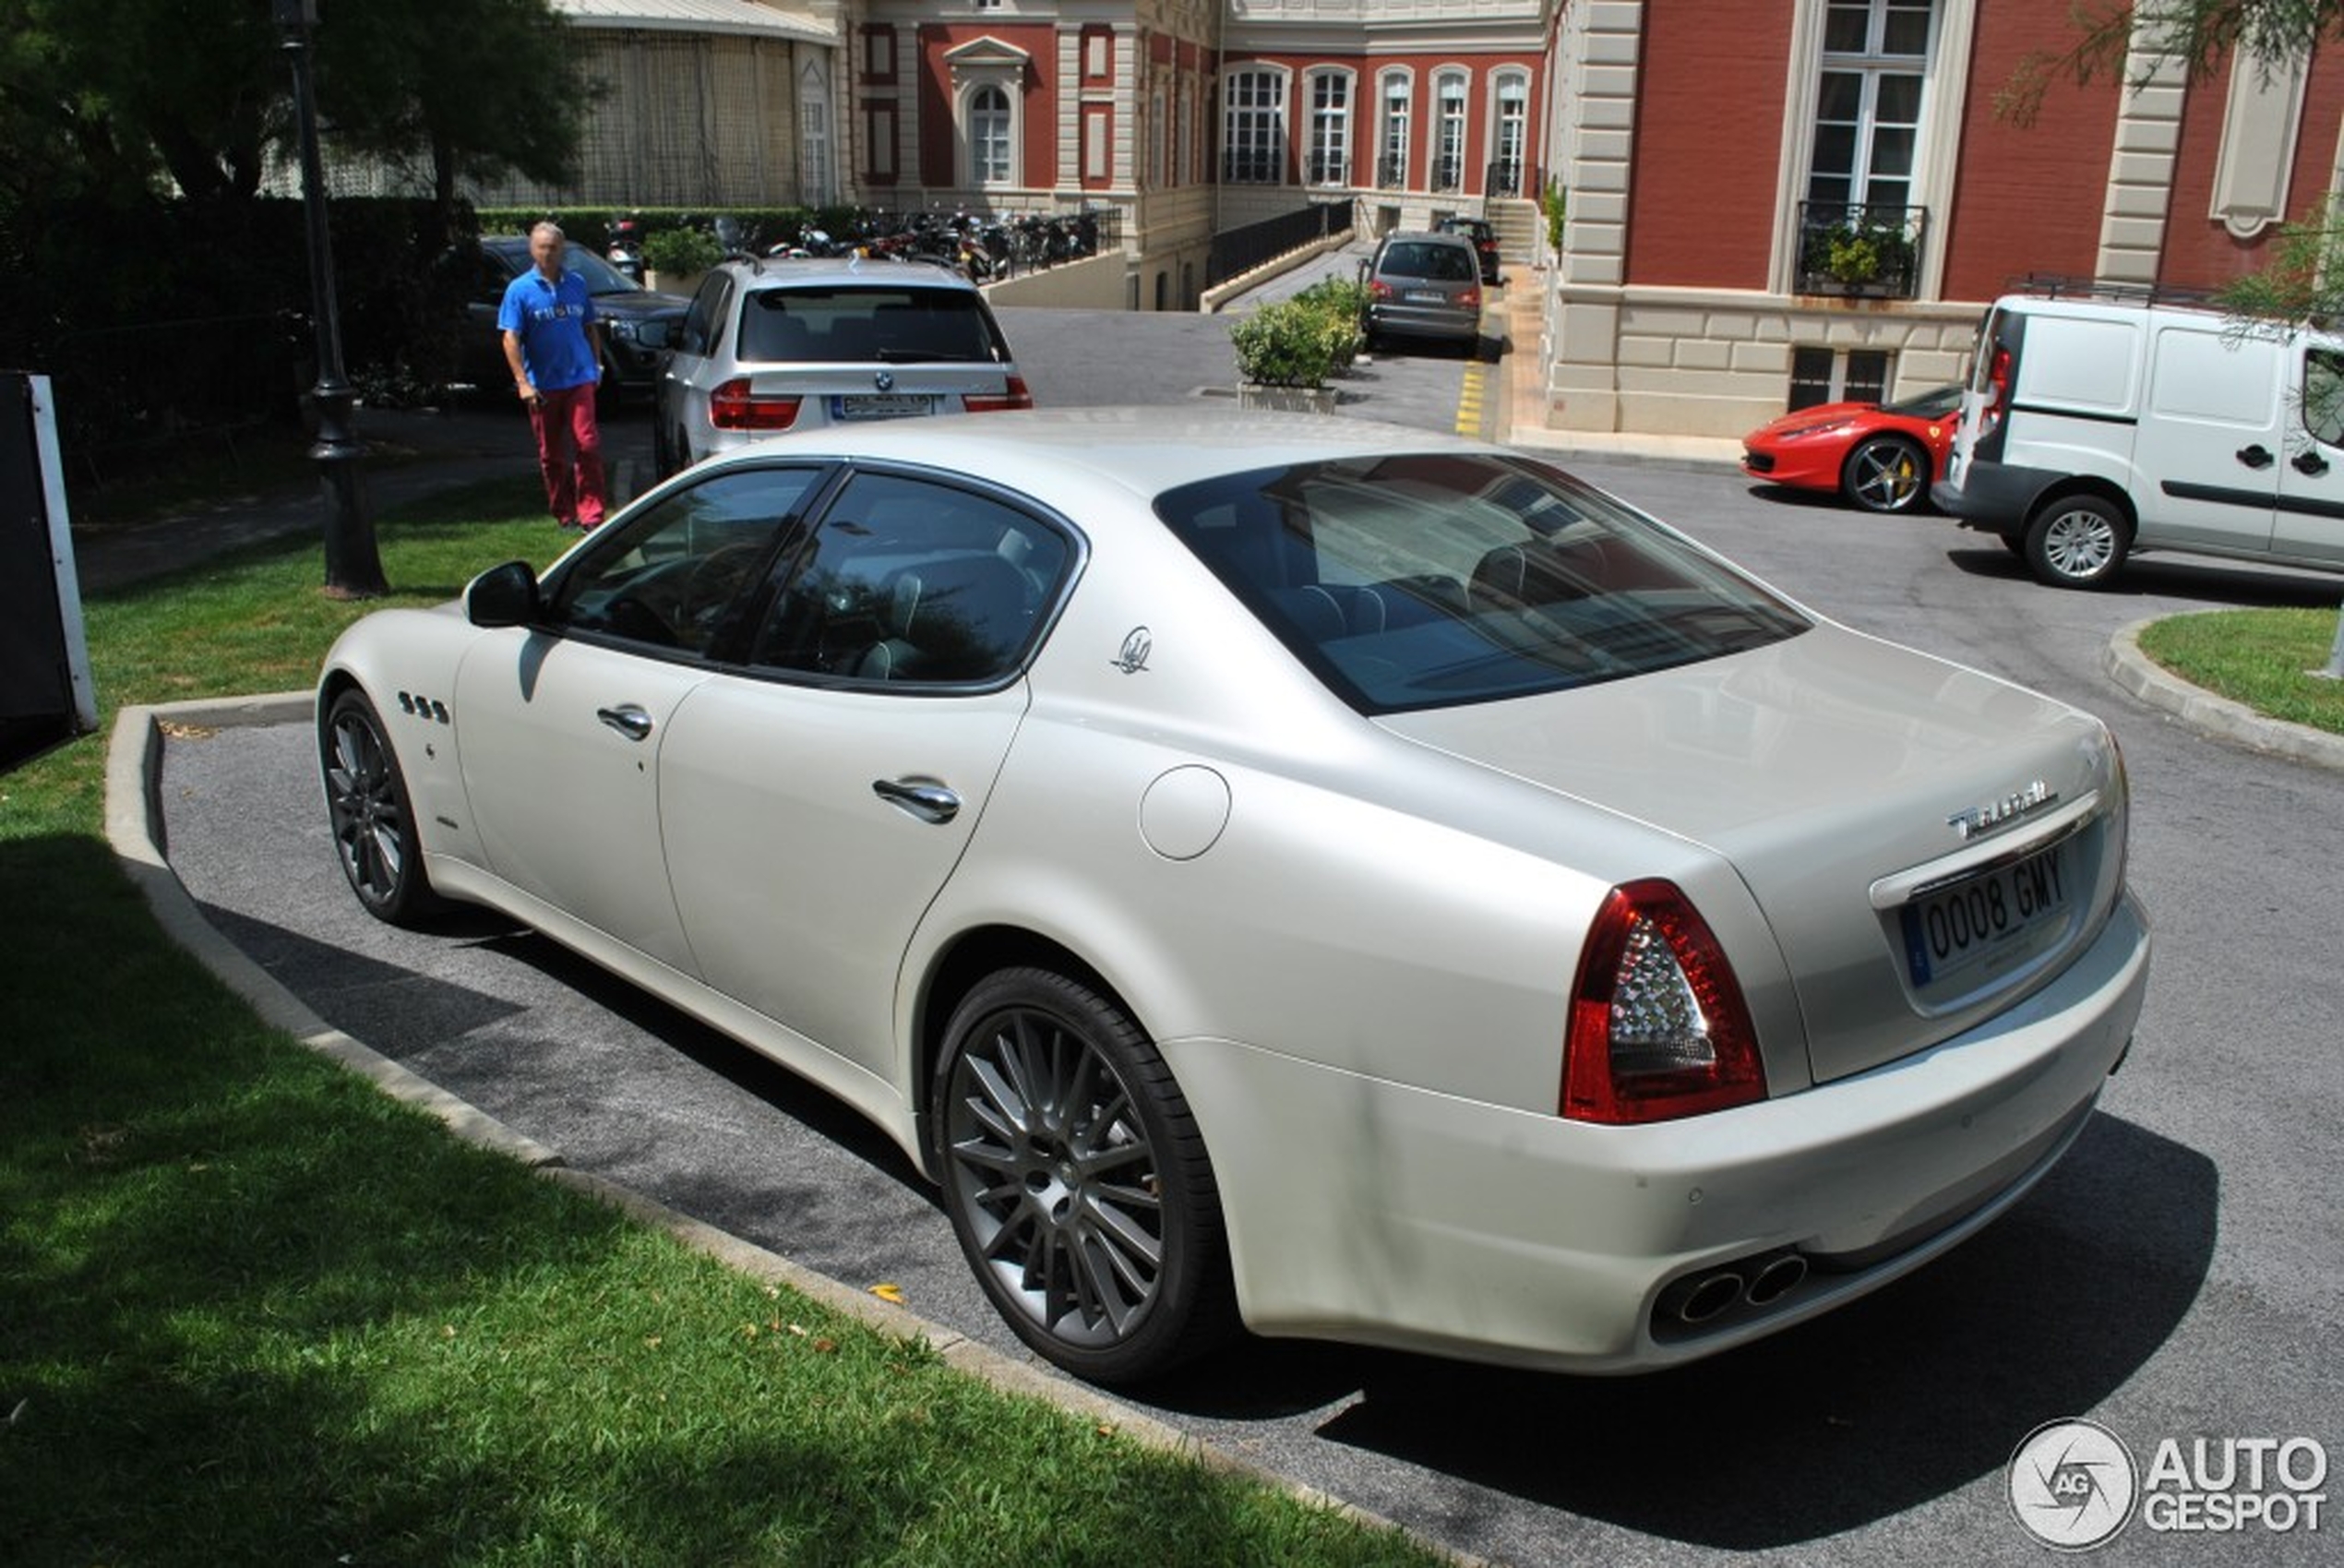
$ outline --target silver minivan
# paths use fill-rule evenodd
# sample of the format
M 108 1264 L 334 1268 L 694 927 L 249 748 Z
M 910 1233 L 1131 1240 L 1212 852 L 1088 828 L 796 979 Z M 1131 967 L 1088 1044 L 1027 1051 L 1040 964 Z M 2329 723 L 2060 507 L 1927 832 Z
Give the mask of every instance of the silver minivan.
M 663 477 L 699 460 L 780 431 L 866 421 L 1032 407 L 1033 400 L 997 321 L 977 288 L 957 271 L 928 263 L 870 260 L 735 257 L 712 270 L 698 289 L 660 381 L 654 429 L 656 461 Z

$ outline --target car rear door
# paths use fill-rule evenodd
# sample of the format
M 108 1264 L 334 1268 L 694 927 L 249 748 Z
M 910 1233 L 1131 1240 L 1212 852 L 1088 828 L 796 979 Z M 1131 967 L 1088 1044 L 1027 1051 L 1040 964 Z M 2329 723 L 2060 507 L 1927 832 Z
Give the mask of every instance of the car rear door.
M 843 485 L 749 645 L 747 667 L 696 687 L 674 716 L 660 758 L 660 823 L 677 908 L 705 979 L 718 989 L 883 1079 L 892 1081 L 896 978 L 915 928 L 969 844 L 1028 703 L 1023 667 L 1075 550 L 1067 532 L 1003 497 L 928 477 L 862 471 Z
M 2152 329 L 2150 373 L 2136 457 L 2141 481 L 2134 497 L 2141 521 L 2141 544 L 2237 551 L 2269 547 L 2286 445 L 2281 406 L 2283 344 L 2274 336 L 2230 331 L 2220 317 L 2192 315 L 2157 321 Z

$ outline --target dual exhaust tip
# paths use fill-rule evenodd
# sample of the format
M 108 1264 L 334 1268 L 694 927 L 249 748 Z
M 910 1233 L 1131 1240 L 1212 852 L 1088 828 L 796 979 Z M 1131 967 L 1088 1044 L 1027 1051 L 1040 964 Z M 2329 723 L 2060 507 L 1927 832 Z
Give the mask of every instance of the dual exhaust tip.
M 1764 1310 L 1784 1299 L 1804 1280 L 1809 1267 L 1804 1256 L 1786 1248 L 1697 1274 L 1672 1285 L 1661 1297 L 1656 1314 L 1665 1322 L 1691 1329 L 1704 1326 L 1738 1308 Z

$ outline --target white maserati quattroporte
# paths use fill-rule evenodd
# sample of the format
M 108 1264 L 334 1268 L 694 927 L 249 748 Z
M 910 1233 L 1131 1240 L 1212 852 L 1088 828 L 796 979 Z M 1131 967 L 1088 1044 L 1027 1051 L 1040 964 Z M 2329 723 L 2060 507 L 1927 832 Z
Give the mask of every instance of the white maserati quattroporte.
M 717 457 L 649 493 L 545 571 L 496 567 L 445 610 L 376 613 L 340 640 L 318 688 L 323 781 L 343 869 L 370 911 L 409 922 L 447 898 L 498 908 L 820 1083 L 886 1130 L 929 1175 L 989 1299 L 1042 1356 L 1102 1382 L 1154 1374 L 1244 1327 L 1561 1370 L 1622 1372 L 1689 1360 L 1818 1313 L 1920 1265 L 2008 1209 L 2075 1140 L 2129 1041 L 2146 983 L 2149 938 L 2125 886 L 2126 778 L 2110 734 L 2074 708 L 1824 620 L 1654 521 L 1547 464 L 1490 446 L 1362 422 L 1144 408 L 832 426 Z

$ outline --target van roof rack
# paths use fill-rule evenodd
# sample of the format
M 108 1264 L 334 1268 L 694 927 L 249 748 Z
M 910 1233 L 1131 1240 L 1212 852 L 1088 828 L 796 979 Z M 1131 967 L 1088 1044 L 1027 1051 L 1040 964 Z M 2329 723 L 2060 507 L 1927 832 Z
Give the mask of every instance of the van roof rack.
M 2087 299 L 2113 304 L 2143 305 L 2172 305 L 2220 308 L 2216 291 L 2207 288 L 2106 280 L 2087 276 L 2030 272 L 2009 285 L 2007 292 L 2051 298 Z

